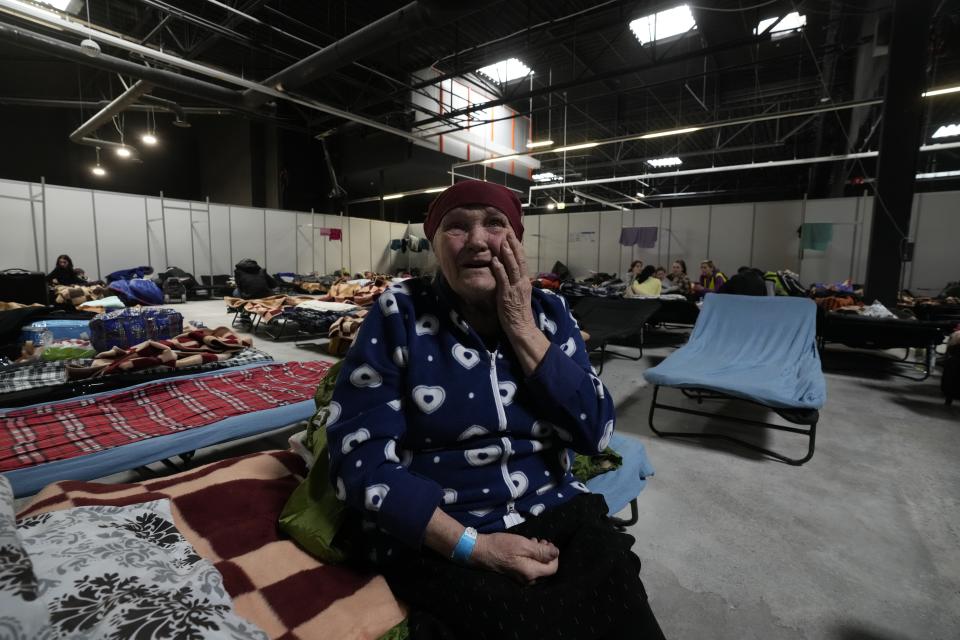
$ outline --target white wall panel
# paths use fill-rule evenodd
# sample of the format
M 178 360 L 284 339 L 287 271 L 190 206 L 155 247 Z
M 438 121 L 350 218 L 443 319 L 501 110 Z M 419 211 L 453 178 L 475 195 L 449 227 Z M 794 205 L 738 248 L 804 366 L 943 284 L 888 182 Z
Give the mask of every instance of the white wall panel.
M 241 260 L 247 258 L 255 259 L 262 267 L 267 262 L 264 253 L 264 210 L 245 207 L 231 206 L 230 211 L 232 230 L 233 262 L 235 264 Z
M 348 218 L 331 214 L 317 215 L 318 222 L 322 227 L 331 228 L 340 228 L 342 235 L 342 240 L 330 240 L 329 236 L 318 237 L 318 244 L 323 246 L 325 265 L 324 273 L 329 274 L 344 268 L 349 269 L 349 247 L 348 243 L 349 229 Z
M 32 233 L 30 226 L 32 218 L 30 201 L 0 197 L 0 229 L 4 229 L 0 236 L 0 269 L 21 268 L 32 270 L 36 269 L 49 273 L 53 268 L 52 262 L 56 257 L 55 253 L 49 260 L 44 257 L 41 233 Z M 17 198 L 30 198 L 30 183 L 0 180 L 0 194 Z M 37 230 L 42 230 L 41 204 L 37 201 L 33 208 Z M 34 194 L 39 192 L 39 185 L 33 185 Z
M 789 269 L 798 273 L 799 267 L 799 241 L 797 230 L 801 223 L 801 211 L 802 203 L 798 201 L 756 203 L 756 220 L 754 230 L 753 255 L 751 265 L 763 270 Z M 740 265 L 733 265 L 733 271 Z M 724 269 L 729 268 L 721 264 Z
M 227 205 L 223 204 L 210 204 L 210 227 L 213 231 L 213 273 L 217 275 L 228 274 L 233 274 L 233 266 L 235 262 L 231 262 L 230 243 L 230 223 Z
M 392 256 L 389 247 L 391 236 L 391 223 L 384 221 L 371 221 L 370 232 L 371 269 L 378 273 L 389 273 L 391 269 Z
M 599 212 L 580 212 L 568 214 L 568 267 L 575 278 L 579 279 L 587 277 L 598 270 L 599 256 Z
M 84 269 L 89 278 L 98 278 L 109 273 L 97 268 L 95 238 L 93 223 L 93 191 L 63 187 L 46 187 L 48 261 L 52 263 L 59 254 L 69 254 L 76 267 Z M 52 270 L 52 264 L 46 266 L 47 271 Z
M 101 269 L 104 275 L 118 270 L 147 264 L 147 241 L 145 215 L 145 199 L 141 196 L 128 195 L 119 193 L 95 192 L 96 213 Z M 88 276 L 93 276 L 92 269 L 87 268 Z
M 301 274 L 310 274 L 319 268 L 322 270 L 324 263 L 322 251 L 317 242 L 315 227 L 319 227 L 320 223 L 314 224 L 314 214 L 299 211 L 296 215 L 296 258 L 297 266 L 296 273 Z
M 168 247 L 167 264 L 152 265 L 158 272 L 172 266 L 176 266 L 188 272 L 193 272 L 194 257 L 193 253 L 196 247 L 197 238 L 193 233 L 191 222 L 190 202 L 186 201 L 164 199 L 164 213 L 166 224 Z
M 567 251 L 568 231 L 568 214 L 548 214 L 540 217 L 540 263 L 543 271 L 550 271 L 558 260 L 569 267 Z
M 710 220 L 709 206 L 696 206 L 694 207 L 673 207 L 668 218 L 669 224 L 669 251 L 666 262 L 671 262 L 677 259 L 685 260 L 689 270 L 694 272 L 694 266 L 704 259 L 711 258 L 707 255 L 708 249 L 708 236 Z M 731 267 L 715 262 L 720 269 L 726 272 Z
M 620 262 L 620 249 L 619 240 L 622 220 L 620 212 L 605 211 L 600 214 L 599 219 L 600 223 L 598 237 L 599 258 L 598 271 L 615 274 L 622 273 Z
M 523 246 L 527 261 L 529 275 L 534 276 L 538 273 L 543 271 L 539 263 L 540 237 L 540 221 L 541 215 L 523 216 L 524 232 Z
M 709 257 L 729 275 L 741 266 L 750 265 L 750 253 L 753 236 L 753 203 L 740 203 L 742 204 L 712 205 L 710 212 L 711 217 L 709 245 Z M 694 269 L 688 262 L 688 269 Z
M 957 280 L 960 275 L 960 254 L 957 250 L 957 242 L 960 237 L 960 195 L 956 192 L 935 192 L 919 194 L 919 212 L 914 255 L 913 270 L 910 287 L 915 293 L 938 293 L 948 282 Z
M 296 229 L 297 215 L 293 212 L 280 210 L 266 209 L 267 252 L 266 259 L 266 267 L 269 273 L 288 272 L 296 272 Z
M 869 246 L 873 212 L 873 196 L 856 198 L 857 208 L 857 217 L 858 225 L 855 229 L 855 239 L 854 272 L 851 277 L 854 283 L 864 283 L 866 275 L 866 267 L 869 254 Z
M 371 221 L 367 219 L 349 218 L 348 223 L 350 232 L 348 241 L 349 251 L 349 269 L 353 275 L 372 269 L 370 238 Z

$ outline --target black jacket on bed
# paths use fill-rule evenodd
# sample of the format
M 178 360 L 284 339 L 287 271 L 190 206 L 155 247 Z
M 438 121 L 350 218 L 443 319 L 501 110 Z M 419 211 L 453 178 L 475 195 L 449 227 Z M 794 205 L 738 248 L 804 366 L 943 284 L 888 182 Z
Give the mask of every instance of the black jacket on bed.
M 275 280 L 253 259 L 244 259 L 236 264 L 235 275 L 236 285 L 240 292 L 240 296 L 247 299 L 263 298 L 274 294 L 273 290 L 277 285 Z

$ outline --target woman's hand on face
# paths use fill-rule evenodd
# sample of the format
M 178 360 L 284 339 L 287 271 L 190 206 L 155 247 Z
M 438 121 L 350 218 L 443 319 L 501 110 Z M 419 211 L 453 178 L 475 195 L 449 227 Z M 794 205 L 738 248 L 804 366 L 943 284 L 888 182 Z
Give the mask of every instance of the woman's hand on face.
M 525 256 L 522 246 L 516 237 L 512 229 L 508 229 L 505 238 L 500 247 L 500 256 L 492 258 L 492 271 L 497 284 L 497 310 L 501 326 L 508 336 L 516 337 L 537 328 L 533 321 L 531 302 L 531 285 L 528 277 Z
M 559 549 L 549 541 L 527 538 L 519 535 L 507 533 L 492 533 L 479 536 L 472 555 L 472 562 L 476 565 L 511 577 L 524 584 L 530 584 L 538 579 L 554 575 L 559 568 Z

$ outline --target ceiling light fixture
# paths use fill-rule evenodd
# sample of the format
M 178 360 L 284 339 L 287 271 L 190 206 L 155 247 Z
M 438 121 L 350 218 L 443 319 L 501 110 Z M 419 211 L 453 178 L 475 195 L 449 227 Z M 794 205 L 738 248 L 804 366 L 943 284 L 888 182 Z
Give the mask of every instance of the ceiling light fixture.
M 925 173 L 919 173 L 914 177 L 917 179 L 930 179 L 954 177 L 960 177 L 960 170 L 953 170 L 949 171 L 941 171 Z
M 554 145 L 554 141 L 550 140 L 543 140 L 541 141 L 535 141 L 537 142 L 531 141 L 526 143 L 526 148 L 536 148 Z
M 677 166 L 683 163 L 679 157 L 664 157 L 646 160 L 648 165 L 658 168 Z
M 636 19 L 630 22 L 629 27 L 642 46 L 649 43 L 684 34 L 697 28 L 697 24 L 688 5 L 684 4 L 663 11 Z
M 422 193 L 425 194 L 429 194 L 441 192 L 447 189 L 449 187 L 434 187 L 436 188 L 431 188 L 423 190 Z
M 154 134 L 150 133 L 144 133 L 141 138 L 142 142 L 147 145 L 152 146 L 157 144 L 158 140 Z
M 546 206 L 547 209 L 551 210 L 555 209 L 557 205 L 553 202 L 549 202 Z
M 956 85 L 958 86 L 947 87 L 936 89 L 929 90 L 922 93 L 922 97 L 930 97 L 947 94 L 958 92 L 960 92 L 960 85 Z
M 533 74 L 533 71 L 517 58 L 510 58 L 488 65 L 477 70 L 478 73 L 490 79 L 499 84 L 503 84 Z
M 934 138 L 939 138 L 950 137 L 960 135 L 960 124 L 941 125 L 931 137 Z
M 125 158 L 131 158 L 132 153 L 129 147 L 125 146 L 120 146 L 115 148 L 115 152 L 118 157 Z
M 688 127 L 684 128 L 681 128 L 645 134 L 640 136 L 639 139 L 648 139 L 674 135 L 679 135 L 699 131 L 701 127 Z
M 554 180 L 558 178 L 554 173 L 550 172 L 543 172 L 541 173 L 532 174 L 531 179 L 536 182 L 544 182 Z
M 484 164 L 491 164 L 506 160 L 512 159 L 517 157 L 522 154 L 510 154 L 508 155 L 500 156 L 486 159 L 481 162 Z
M 600 144 L 597 142 L 589 142 L 562 147 L 551 150 L 558 153 L 595 147 Z
M 393 194 L 385 195 L 381 198 L 384 200 L 391 200 L 403 198 L 405 194 L 403 193 L 397 193 Z
M 102 177 L 106 175 L 106 170 L 101 166 L 100 159 L 100 147 L 96 147 L 96 165 L 91 168 L 91 172 L 98 177 Z

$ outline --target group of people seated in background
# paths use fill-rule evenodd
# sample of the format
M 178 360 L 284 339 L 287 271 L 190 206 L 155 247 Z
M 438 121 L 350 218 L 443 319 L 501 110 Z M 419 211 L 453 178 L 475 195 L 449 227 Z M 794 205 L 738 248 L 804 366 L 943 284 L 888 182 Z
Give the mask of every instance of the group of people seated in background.
M 630 283 L 623 297 L 657 297 L 667 294 L 676 294 L 701 298 L 707 293 L 713 292 L 742 295 L 751 295 L 762 296 L 768 293 L 764 273 L 759 269 L 743 266 L 738 269 L 737 274 L 730 278 L 717 268 L 712 260 L 705 260 L 700 263 L 700 276 L 698 282 L 692 282 L 687 274 L 687 266 L 681 258 L 672 262 L 670 274 L 663 266 L 644 265 L 641 260 L 636 260 L 631 263 L 629 271 Z

